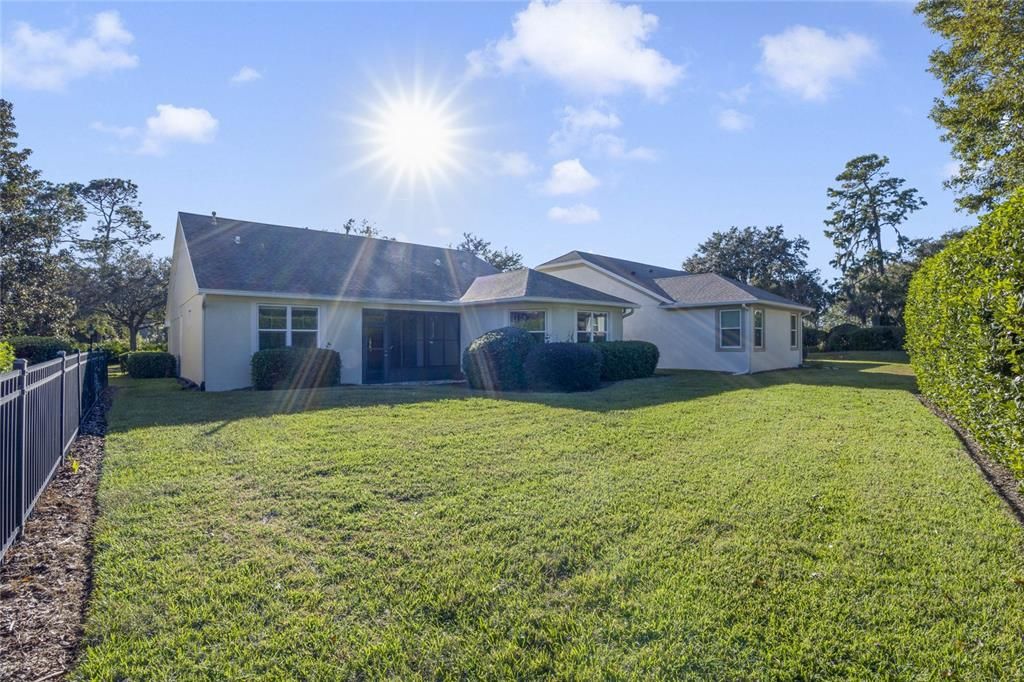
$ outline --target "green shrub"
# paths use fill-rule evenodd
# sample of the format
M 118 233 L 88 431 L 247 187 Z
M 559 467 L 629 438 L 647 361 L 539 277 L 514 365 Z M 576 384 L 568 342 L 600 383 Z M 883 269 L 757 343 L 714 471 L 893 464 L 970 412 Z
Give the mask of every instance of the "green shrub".
M 487 332 L 471 342 L 463 353 L 462 368 L 470 387 L 494 391 L 523 390 L 527 387 L 525 364 L 527 355 L 538 343 L 530 333 L 517 327 L 504 327 Z
M 829 330 L 824 340 L 823 346 L 823 350 L 827 352 L 833 352 L 850 350 L 850 336 L 857 330 L 862 328 L 857 325 L 848 323 L 843 323 Z
M 14 348 L 10 343 L 0 341 L 0 372 L 6 372 L 11 370 L 15 359 Z
M 593 344 L 601 355 L 601 381 L 615 381 L 653 376 L 659 359 L 659 350 L 655 344 L 644 341 L 615 341 Z
M 904 328 L 895 326 L 860 327 L 848 335 L 848 350 L 863 351 L 903 350 Z
M 815 327 L 804 326 L 802 331 L 803 341 L 803 348 L 807 351 L 813 351 L 820 350 L 827 334 L 822 330 Z
M 108 366 L 119 362 L 122 355 L 129 352 L 129 345 L 127 341 L 113 339 L 101 342 L 92 346 L 93 351 L 103 352 L 106 356 Z M 158 350 L 160 349 L 140 348 L 140 350 Z
M 530 388 L 538 390 L 552 390 L 572 392 L 594 390 L 600 386 L 602 369 L 601 365 L 602 353 L 595 347 L 602 344 L 569 343 L 539 343 L 530 351 L 525 364 L 526 374 Z
M 338 352 L 330 349 L 298 348 L 289 347 L 259 351 L 251 357 L 251 374 L 253 386 L 258 390 L 269 390 L 337 386 L 340 381 L 341 360 Z
M 156 351 L 138 351 L 122 354 L 121 359 L 121 364 L 129 376 L 137 379 L 174 377 L 176 368 L 174 356 L 168 353 Z
M 56 358 L 59 351 L 63 351 L 70 354 L 74 352 L 75 348 L 69 341 L 55 337 L 27 336 L 11 337 L 6 340 L 14 348 L 15 358 L 26 359 L 29 364 L 36 364 L 48 361 Z
M 981 220 L 980 225 L 924 262 L 911 281 L 904 317 L 907 325 L 906 345 L 922 392 L 955 418 L 990 455 L 1008 465 L 1018 477 L 1024 477 L 1024 190 L 1018 190 L 1012 197 Z

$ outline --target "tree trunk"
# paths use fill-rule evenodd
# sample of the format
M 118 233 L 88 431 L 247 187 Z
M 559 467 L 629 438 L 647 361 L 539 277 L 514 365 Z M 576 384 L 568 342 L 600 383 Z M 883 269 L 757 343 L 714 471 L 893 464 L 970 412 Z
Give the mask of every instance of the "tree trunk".
M 129 329 L 129 350 L 133 352 L 137 350 L 137 339 L 139 330 L 137 326 L 130 325 L 128 329 Z

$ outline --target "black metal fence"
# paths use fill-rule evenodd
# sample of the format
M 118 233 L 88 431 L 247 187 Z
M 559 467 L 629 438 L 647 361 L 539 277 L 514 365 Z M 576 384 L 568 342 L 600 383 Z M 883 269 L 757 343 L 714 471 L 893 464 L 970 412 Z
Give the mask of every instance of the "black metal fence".
M 29 366 L 22 360 L 16 361 L 14 371 L 0 374 L 0 523 L 0 559 L 23 529 L 24 523 L 78 434 L 80 425 L 94 406 L 107 383 L 106 353 L 93 352 L 86 354 L 63 355 L 51 361 Z

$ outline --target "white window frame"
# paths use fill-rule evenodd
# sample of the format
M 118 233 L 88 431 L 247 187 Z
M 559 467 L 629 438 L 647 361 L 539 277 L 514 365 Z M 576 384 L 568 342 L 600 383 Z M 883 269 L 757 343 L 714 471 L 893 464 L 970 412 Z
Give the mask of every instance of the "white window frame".
M 801 341 L 800 314 L 798 313 L 790 313 L 790 325 L 789 329 L 790 339 L 790 350 L 799 350 Z
M 605 320 L 604 341 L 611 341 L 611 316 L 607 311 L 587 310 L 577 310 L 574 322 L 573 339 L 575 343 L 595 343 L 594 334 L 595 334 L 594 325 L 595 316 L 604 316 Z M 589 340 L 585 342 L 579 341 L 579 335 L 582 331 L 578 329 L 579 314 L 586 314 L 590 316 L 590 320 L 588 324 L 589 329 L 585 333 L 589 334 Z
M 547 309 L 516 309 L 508 311 L 508 325 L 513 327 L 512 318 L 513 314 L 533 314 L 540 313 L 543 317 L 543 327 L 541 331 L 532 331 L 526 330 L 532 335 L 539 336 L 543 342 L 547 342 L 548 338 L 547 321 L 549 316 Z
M 766 320 L 767 314 L 764 308 L 754 307 L 751 312 L 752 347 L 754 351 L 764 351 L 766 347 Z M 757 341 L 757 333 L 760 329 L 761 335 L 761 340 L 759 344 Z M 760 315 L 761 323 L 759 328 L 757 322 L 758 315 Z
M 743 321 L 744 315 L 744 311 L 742 307 L 728 307 L 716 309 L 717 320 L 716 321 L 716 349 L 720 351 L 729 352 L 741 351 L 744 350 L 744 343 L 743 332 L 744 326 Z M 739 340 L 738 345 L 722 345 L 722 330 L 735 330 L 739 331 Z M 727 312 L 737 312 L 739 315 L 739 327 L 732 326 L 726 327 L 722 327 L 722 315 Z
M 254 304 L 254 332 L 252 342 L 253 352 L 260 351 L 259 340 L 260 332 L 285 332 L 286 347 L 292 347 L 292 309 L 295 308 L 316 310 L 317 316 L 316 341 L 315 348 L 321 348 L 322 310 L 320 305 L 290 304 L 271 302 L 261 302 Z M 286 308 L 286 329 L 262 329 L 259 324 L 260 310 L 263 307 Z M 301 333 L 314 330 L 297 330 Z

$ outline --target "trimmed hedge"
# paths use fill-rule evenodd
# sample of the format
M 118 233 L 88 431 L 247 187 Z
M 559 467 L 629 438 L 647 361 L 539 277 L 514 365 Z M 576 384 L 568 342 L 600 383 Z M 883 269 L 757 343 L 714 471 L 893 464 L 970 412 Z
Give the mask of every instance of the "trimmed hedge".
M 12 345 L 6 342 L 0 341 L 0 372 L 10 371 L 12 369 L 15 358 L 14 349 Z
M 251 357 L 251 375 L 253 386 L 258 390 L 309 388 L 335 386 L 340 383 L 341 360 L 338 352 L 331 349 L 294 348 L 290 347 L 259 351 Z
M 601 381 L 614 381 L 647 377 L 652 376 L 656 369 L 659 358 L 659 350 L 655 344 L 644 341 L 609 341 L 593 345 L 601 353 Z
M 176 364 L 174 356 L 166 352 L 152 351 L 137 351 L 122 354 L 120 358 L 122 366 L 129 376 L 136 379 L 159 378 L 175 377 Z
M 468 383 L 473 388 L 495 391 L 522 390 L 527 388 L 525 368 L 526 357 L 535 346 L 540 345 L 529 332 L 517 327 L 504 327 L 487 332 L 471 342 L 463 353 L 462 368 Z
M 595 347 L 602 344 L 594 344 L 566 343 L 539 343 L 532 349 L 527 357 L 525 366 L 529 387 L 539 390 L 552 390 L 572 392 L 594 390 L 600 386 L 602 367 L 602 353 Z
M 802 331 L 803 341 L 802 345 L 806 353 L 809 350 L 817 350 L 821 348 L 826 336 L 824 331 L 815 327 L 804 325 Z
M 988 454 L 1008 465 L 1018 477 L 1024 478 L 1024 188 L 983 218 L 980 225 L 924 262 L 911 281 L 904 317 L 907 325 L 906 345 L 922 392 L 967 429 Z
M 13 346 L 15 357 L 21 359 L 26 359 L 30 365 L 45 362 L 56 358 L 59 351 L 63 351 L 70 354 L 76 351 L 74 345 L 68 341 L 57 337 L 31 336 L 19 336 L 6 339 L 9 344 Z
M 905 332 L 903 328 L 895 326 L 860 327 L 849 335 L 849 350 L 874 351 L 903 350 Z
M 92 346 L 93 351 L 103 352 L 106 356 L 108 366 L 118 363 L 123 355 L 130 352 L 128 341 L 116 340 L 108 340 L 99 343 Z
M 903 349 L 904 337 L 904 329 L 896 326 L 861 327 L 851 324 L 842 324 L 830 330 L 823 344 L 823 350 L 827 352 L 846 351 L 874 351 L 897 350 Z

